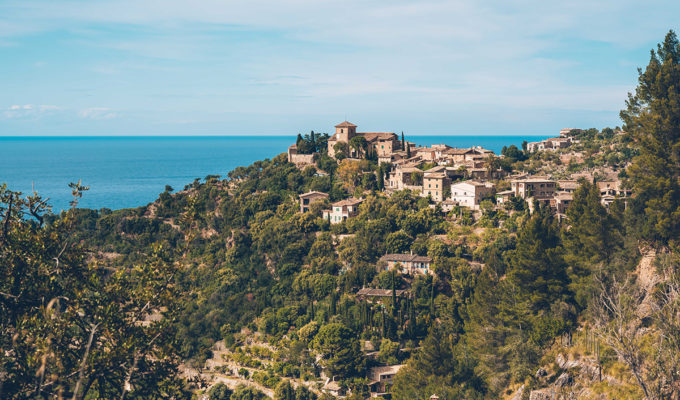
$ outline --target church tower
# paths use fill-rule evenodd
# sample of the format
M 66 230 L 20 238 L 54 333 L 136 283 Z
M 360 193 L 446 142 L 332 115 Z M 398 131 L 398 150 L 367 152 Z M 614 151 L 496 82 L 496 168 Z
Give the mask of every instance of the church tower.
M 351 123 L 347 121 L 345 121 L 335 126 L 336 130 L 336 137 L 338 142 L 344 142 L 349 143 L 349 140 L 355 136 L 356 136 L 356 131 L 357 125 Z

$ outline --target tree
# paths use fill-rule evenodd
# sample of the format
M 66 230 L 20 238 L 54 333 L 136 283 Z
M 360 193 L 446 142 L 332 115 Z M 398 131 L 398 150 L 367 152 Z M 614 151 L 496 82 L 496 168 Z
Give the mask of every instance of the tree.
M 399 230 L 388 234 L 385 240 L 385 250 L 389 253 L 402 253 L 407 252 L 410 248 L 413 239 L 403 230 Z
M 599 190 L 597 185 L 584 180 L 574 194 L 573 200 L 566 212 L 569 226 L 562 230 L 563 243 L 566 251 L 565 258 L 568 262 L 572 289 L 575 293 L 577 302 L 584 308 L 592 295 L 593 287 L 592 274 L 597 271 L 596 267 L 608 264 L 616 251 L 623 246 L 623 236 L 618 222 L 601 203 Z
M 235 389 L 230 399 L 231 400 L 262 400 L 268 398 L 265 394 L 254 388 L 250 386 L 240 385 Z
M 404 136 L 404 132 L 402 130 L 401 135 L 401 149 L 404 150 L 405 150 L 406 146 L 406 144 Z
M 516 249 L 509 252 L 508 257 L 510 268 L 507 274 L 508 280 L 518 287 L 520 291 L 530 297 L 535 310 L 542 309 L 547 310 L 553 301 L 560 299 L 564 300 L 568 293 L 565 288 L 568 283 L 566 272 L 566 266 L 563 259 L 558 228 L 548 208 L 536 205 L 534 214 L 526 221 L 519 233 Z
M 337 142 L 333 147 L 334 151 L 334 155 L 337 160 L 341 160 L 347 157 L 349 152 L 348 149 L 348 144 L 345 142 L 340 141 L 342 142 Z
M 276 387 L 274 393 L 274 400 L 296 400 L 295 390 L 294 389 L 288 380 L 282 380 Z
M 141 397 L 155 392 L 159 398 L 170 392 L 176 398 L 190 398 L 177 372 L 178 356 L 171 324 L 176 315 L 180 297 L 174 283 L 176 266 L 169 262 L 169 254 L 159 245 L 153 246 L 145 259 L 131 266 L 105 272 L 95 264 L 88 264 L 86 250 L 74 236 L 78 212 L 76 205 L 86 187 L 79 183 L 71 185 L 74 197 L 71 209 L 57 216 L 51 215 L 47 204 L 36 193 L 23 199 L 19 193 L 9 191 L 4 184 L 0 189 L 0 215 L 4 215 L 0 240 L 0 323 L 0 370 L 3 374 L 0 397 L 9 399 L 66 397 L 78 400 L 93 397 L 108 398 Z M 152 313 L 159 316 L 160 320 L 147 320 Z
M 358 158 L 365 155 L 368 149 L 368 143 L 363 136 L 355 136 L 349 140 L 349 147 L 355 151 Z
M 358 161 L 349 159 L 345 159 L 341 161 L 339 166 L 337 170 L 337 177 L 342 181 L 343 185 L 349 192 L 353 192 L 355 188 L 359 185 L 362 175 L 360 166 Z
M 680 46 L 675 32 L 669 31 L 663 43 L 658 45 L 656 51 L 652 50 L 650 61 L 645 70 L 639 69 L 638 85 L 634 95 L 630 94 L 626 102 L 627 108 L 621 111 L 620 115 L 625 124 L 624 128 L 636 143 L 639 149 L 639 156 L 635 157 L 627 172 L 636 195 L 633 206 L 635 212 L 644 213 L 644 218 L 640 221 L 642 237 L 664 246 L 670 241 L 676 241 L 680 234 L 680 122 Z
M 317 398 L 316 393 L 312 392 L 306 387 L 302 385 L 298 385 L 298 386 L 295 391 L 295 399 L 298 400 L 316 400 Z
M 228 386 L 221 382 L 219 382 L 211 387 L 208 392 L 208 400 L 230 400 L 231 395 L 233 392 Z
M 338 376 L 344 378 L 355 376 L 360 372 L 360 354 L 359 343 L 354 333 L 344 325 L 340 323 L 330 323 L 322 327 L 316 335 L 314 346 L 322 355 L 322 363 L 329 372 L 329 376 Z

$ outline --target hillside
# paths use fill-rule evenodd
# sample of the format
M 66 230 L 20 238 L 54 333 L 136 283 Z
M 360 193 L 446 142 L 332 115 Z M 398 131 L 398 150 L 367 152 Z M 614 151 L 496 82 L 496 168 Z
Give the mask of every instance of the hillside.
M 55 216 L 37 194 L 27 196 L 0 188 L 1 243 L 0 398 L 175 398 L 246 399 L 272 396 L 277 399 L 365 398 L 371 395 L 403 399 L 564 398 L 677 398 L 680 393 L 680 305 L 677 249 L 680 230 L 680 106 L 680 45 L 671 33 L 640 77 L 640 87 L 622 114 L 624 129 L 581 129 L 567 148 L 547 151 L 507 148 L 500 157 L 486 156 L 488 182 L 493 186 L 477 207 L 451 206 L 413 190 L 386 190 L 389 173 L 401 167 L 384 163 L 357 139 L 348 157 L 331 157 L 315 135 L 298 138 L 297 148 L 314 142 L 312 164 L 300 168 L 285 153 L 229 172 L 227 177 L 209 176 L 176 191 L 168 186 L 155 202 L 139 208 L 113 211 L 78 209 L 77 200 L 88 193 L 82 183 L 73 185 L 74 208 Z M 540 176 L 541 182 L 574 181 L 568 208 L 514 195 L 501 203 L 498 196 L 513 183 Z M 328 194 L 301 213 L 299 195 L 311 192 Z M 356 206 L 345 220 L 333 221 L 326 215 L 346 206 Z M 622 195 L 611 195 L 597 183 L 616 181 Z M 436 167 L 423 162 L 412 168 L 426 171 Z M 417 171 L 406 178 L 415 187 Z

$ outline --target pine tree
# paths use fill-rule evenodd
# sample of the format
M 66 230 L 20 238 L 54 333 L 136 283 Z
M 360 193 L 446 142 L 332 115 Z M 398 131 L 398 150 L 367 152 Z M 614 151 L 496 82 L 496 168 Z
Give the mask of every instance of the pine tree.
M 564 297 L 567 293 L 565 288 L 568 283 L 565 264 L 562 257 L 562 251 L 556 223 L 547 207 L 541 207 L 536 204 L 534 214 L 527 220 L 519 233 L 516 249 L 509 252 L 509 260 L 510 268 L 507 274 L 509 282 L 518 287 L 520 291 L 528 296 L 535 310 L 542 309 L 548 309 L 552 302 Z
M 639 149 L 639 156 L 634 159 L 627 172 L 635 194 L 632 211 L 645 216 L 640 220 L 642 237 L 659 244 L 666 244 L 680 236 L 680 44 L 675 33 L 671 30 L 666 36 L 664 42 L 651 51 L 651 59 L 645 70 L 639 69 L 639 83 L 634 94 L 629 94 L 626 109 L 621 111 L 620 115 L 625 124 L 624 129 L 636 143 Z

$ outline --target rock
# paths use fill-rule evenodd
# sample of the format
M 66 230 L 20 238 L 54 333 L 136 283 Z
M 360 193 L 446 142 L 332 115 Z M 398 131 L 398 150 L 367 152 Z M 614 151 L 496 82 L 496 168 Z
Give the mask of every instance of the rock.
M 554 396 L 554 392 L 549 390 L 550 389 L 541 389 L 539 390 L 534 390 L 530 392 L 529 400 L 553 400 Z
M 557 387 L 563 387 L 571 384 L 572 380 L 571 376 L 567 373 L 562 373 L 553 384 Z
M 524 393 L 525 385 L 522 385 L 514 394 L 512 398 L 509 400 L 521 400 Z
M 568 369 L 573 368 L 581 366 L 580 365 L 579 361 L 570 361 L 565 358 L 562 354 L 558 354 L 556 357 L 555 361 L 558 366 L 562 369 Z
M 535 375 L 536 379 L 539 379 L 547 376 L 547 372 L 545 369 L 541 368 L 539 368 L 536 373 Z

